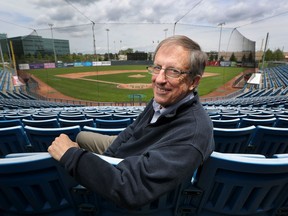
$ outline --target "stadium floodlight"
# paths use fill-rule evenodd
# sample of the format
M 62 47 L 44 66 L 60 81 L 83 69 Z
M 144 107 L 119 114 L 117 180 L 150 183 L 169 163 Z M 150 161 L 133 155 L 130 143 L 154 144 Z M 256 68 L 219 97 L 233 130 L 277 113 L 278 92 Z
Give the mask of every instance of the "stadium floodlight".
M 225 22 L 222 22 L 217 25 L 220 26 L 220 35 L 219 39 L 218 54 L 218 60 L 220 60 L 220 50 L 221 42 L 222 30 L 222 26 L 225 25 Z
M 48 24 L 51 30 L 51 36 L 53 49 L 54 55 L 54 59 L 56 65 L 57 62 L 57 58 L 56 53 L 54 40 L 53 31 L 53 25 L 55 25 L 50 23 Z

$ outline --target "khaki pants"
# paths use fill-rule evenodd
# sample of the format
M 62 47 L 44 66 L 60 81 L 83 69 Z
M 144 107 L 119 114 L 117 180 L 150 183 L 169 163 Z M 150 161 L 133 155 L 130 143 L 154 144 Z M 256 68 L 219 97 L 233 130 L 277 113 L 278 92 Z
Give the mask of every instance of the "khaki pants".
M 116 138 L 117 137 L 116 135 L 114 136 L 105 135 L 97 133 L 85 131 L 82 131 L 77 135 L 76 140 L 76 141 L 80 147 L 89 151 L 101 154 L 105 151 Z

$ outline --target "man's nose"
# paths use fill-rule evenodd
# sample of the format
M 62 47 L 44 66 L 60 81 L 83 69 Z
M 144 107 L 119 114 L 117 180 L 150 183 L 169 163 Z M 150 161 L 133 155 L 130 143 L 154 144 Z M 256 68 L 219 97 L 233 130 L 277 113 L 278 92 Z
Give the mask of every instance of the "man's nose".
M 156 81 L 161 82 L 162 82 L 166 81 L 166 77 L 167 79 L 166 74 L 165 68 L 164 70 L 163 68 L 159 71 L 161 72 L 157 75 L 156 80 Z

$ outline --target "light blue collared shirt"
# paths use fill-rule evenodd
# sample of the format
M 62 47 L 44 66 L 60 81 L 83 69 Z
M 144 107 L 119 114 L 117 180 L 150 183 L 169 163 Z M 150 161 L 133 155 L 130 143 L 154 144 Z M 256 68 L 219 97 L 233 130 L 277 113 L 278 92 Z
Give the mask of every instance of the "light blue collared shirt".
M 151 123 L 155 123 L 157 120 L 161 115 L 165 115 L 171 113 L 173 111 L 174 111 L 181 105 L 192 99 L 194 96 L 194 92 L 192 92 L 185 97 L 176 103 L 172 105 L 167 107 L 168 108 L 161 107 L 160 103 L 159 105 L 155 100 L 153 102 L 154 114 L 150 122 Z

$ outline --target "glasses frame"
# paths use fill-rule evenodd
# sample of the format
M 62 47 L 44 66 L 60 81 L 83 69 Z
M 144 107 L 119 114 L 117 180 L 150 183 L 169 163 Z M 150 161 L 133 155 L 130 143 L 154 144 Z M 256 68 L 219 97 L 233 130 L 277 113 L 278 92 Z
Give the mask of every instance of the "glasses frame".
M 192 72 L 187 71 L 183 71 L 173 68 L 162 68 L 161 66 L 153 65 L 149 65 L 151 66 L 147 66 L 146 68 L 151 75 L 159 75 L 161 70 L 163 69 L 166 77 L 171 78 L 178 78 L 183 74 L 192 74 Z M 177 76 L 172 76 L 167 74 L 167 70 L 172 70 L 177 73 L 174 74 Z M 158 73 L 155 73 L 155 71 L 157 68 Z

